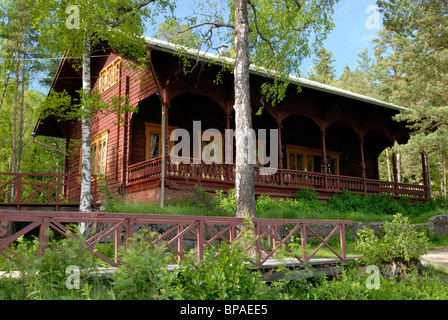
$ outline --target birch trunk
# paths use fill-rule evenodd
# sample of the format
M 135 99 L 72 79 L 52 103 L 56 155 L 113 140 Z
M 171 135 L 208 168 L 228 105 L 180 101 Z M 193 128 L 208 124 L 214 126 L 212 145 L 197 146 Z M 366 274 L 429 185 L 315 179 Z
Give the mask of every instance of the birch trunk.
M 83 104 L 81 108 L 81 120 L 82 142 L 81 179 L 81 183 L 80 204 L 79 211 L 84 212 L 91 212 L 91 139 L 90 110 Z M 84 45 L 82 67 L 82 88 L 85 95 L 90 95 L 91 89 L 91 58 L 90 54 L 91 50 L 90 45 L 90 36 L 86 35 L 84 41 Z M 80 233 L 84 235 L 88 233 L 88 223 L 81 223 L 80 228 Z
M 234 76 L 235 108 L 236 144 L 236 163 L 235 167 L 236 171 L 235 182 L 235 216 L 240 217 L 255 217 L 255 203 L 254 180 L 253 172 L 254 168 L 249 155 L 249 145 L 251 141 L 251 131 L 252 127 L 250 97 L 249 70 L 250 61 L 249 58 L 249 43 L 248 36 L 249 32 L 248 15 L 248 7 L 247 0 L 235 0 L 235 57 Z
M 386 149 L 386 159 L 388 174 L 388 181 L 392 181 L 391 176 L 390 159 L 389 153 L 389 149 L 387 147 Z

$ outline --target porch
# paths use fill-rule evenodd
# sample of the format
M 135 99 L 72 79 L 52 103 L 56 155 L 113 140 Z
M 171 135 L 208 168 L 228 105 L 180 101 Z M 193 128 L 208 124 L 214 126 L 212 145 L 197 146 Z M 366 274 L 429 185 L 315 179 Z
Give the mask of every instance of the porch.
M 428 192 L 426 185 L 402 183 L 390 181 L 383 181 L 372 179 L 306 171 L 286 169 L 273 170 L 268 168 L 254 166 L 254 182 L 256 195 L 266 194 L 281 197 L 293 197 L 300 189 L 305 188 L 316 190 L 321 200 L 327 199 L 346 190 L 354 193 L 386 195 L 398 198 L 405 196 L 413 200 L 427 200 Z M 167 156 L 166 163 L 165 185 L 169 188 L 176 190 L 184 190 L 195 186 L 199 186 L 207 191 L 224 190 L 234 188 L 235 182 L 235 164 L 217 164 L 193 163 L 175 163 Z M 128 166 L 128 178 L 126 189 L 129 194 L 143 190 L 160 187 L 162 164 L 162 157 L 157 157 Z
M 58 211 L 69 211 L 78 210 L 81 189 L 80 182 L 80 174 L 65 174 L 43 173 L 0 173 L 0 210 L 12 210 L 25 211 L 29 210 Z M 97 177 L 93 174 L 91 182 L 91 192 L 92 196 L 91 200 L 92 206 L 99 204 L 99 190 Z

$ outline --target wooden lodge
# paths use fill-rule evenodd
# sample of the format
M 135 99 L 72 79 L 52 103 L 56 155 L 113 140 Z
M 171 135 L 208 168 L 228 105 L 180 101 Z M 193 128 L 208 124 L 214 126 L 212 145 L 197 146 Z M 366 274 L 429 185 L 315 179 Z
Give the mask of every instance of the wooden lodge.
M 103 176 L 111 192 L 135 201 L 160 201 L 162 162 L 160 143 L 171 149 L 176 142 L 169 140 L 171 132 L 176 129 L 184 129 L 193 137 L 195 133 L 205 141 L 199 141 L 200 148 L 204 148 L 209 144 L 205 132 L 209 129 L 217 129 L 223 136 L 227 129 L 235 129 L 233 103 L 233 74 L 223 67 L 223 60 L 232 63 L 231 59 L 194 51 L 186 51 L 193 63 L 198 65 L 190 72 L 184 73 L 174 45 L 147 37 L 147 44 L 152 63 L 144 72 L 125 67 L 131 62 L 111 52 L 105 51 L 92 57 L 92 87 L 100 91 L 104 102 L 117 95 L 129 96 L 131 105 L 138 105 L 138 111 L 121 115 L 125 121 L 117 124 L 117 114 L 98 112 L 91 119 L 92 153 L 92 174 Z M 383 150 L 396 142 L 405 143 L 410 135 L 405 125 L 391 118 L 405 108 L 302 78 L 292 77 L 285 99 L 276 107 L 265 107 L 260 115 L 255 115 L 260 107 L 260 85 L 270 79 L 263 70 L 252 69 L 251 78 L 252 120 L 254 129 L 273 129 L 278 133 L 277 154 L 278 168 L 270 174 L 263 174 L 263 164 L 256 165 L 254 177 L 256 194 L 291 197 L 302 188 L 315 189 L 322 200 L 346 190 L 364 194 L 386 194 L 398 197 L 405 195 L 415 199 L 427 199 L 427 183 L 417 184 L 398 183 L 397 162 L 393 161 L 395 181 L 379 181 L 378 157 Z M 225 161 L 224 144 L 221 149 L 214 149 L 211 163 L 205 159 L 188 163 L 174 163 L 168 155 L 165 160 L 165 198 L 169 197 L 197 186 L 211 192 L 233 188 L 235 182 L 233 161 Z M 67 122 L 50 117 L 37 122 L 35 135 L 59 137 L 67 141 L 81 138 L 80 122 Z M 52 87 L 56 91 L 65 90 L 74 97 L 82 85 L 81 72 L 73 69 L 68 59 L 63 59 Z M 70 183 L 76 183 L 80 169 L 80 150 L 72 150 L 74 155 L 66 159 L 65 170 Z M 161 135 L 162 105 L 165 109 L 165 134 Z M 269 147 L 269 133 L 264 140 Z M 67 193 L 77 197 L 68 187 Z M 200 121 L 200 129 L 194 124 Z M 267 150 L 266 155 L 275 150 Z M 424 171 L 423 182 L 427 178 Z

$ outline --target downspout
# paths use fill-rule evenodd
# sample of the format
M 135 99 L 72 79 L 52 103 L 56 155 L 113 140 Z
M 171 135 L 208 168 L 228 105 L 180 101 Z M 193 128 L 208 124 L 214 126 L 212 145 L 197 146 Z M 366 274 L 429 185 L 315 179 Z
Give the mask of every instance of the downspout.
M 159 143 L 161 146 L 162 155 L 161 174 L 161 193 L 160 206 L 164 208 L 165 188 L 165 179 L 166 161 L 165 138 L 165 117 L 166 107 L 164 102 L 162 96 L 158 81 L 155 74 L 154 68 L 151 57 L 151 50 L 149 53 L 149 59 L 151 70 L 152 75 L 156 86 L 160 101 L 162 110 L 161 111 L 161 133 Z

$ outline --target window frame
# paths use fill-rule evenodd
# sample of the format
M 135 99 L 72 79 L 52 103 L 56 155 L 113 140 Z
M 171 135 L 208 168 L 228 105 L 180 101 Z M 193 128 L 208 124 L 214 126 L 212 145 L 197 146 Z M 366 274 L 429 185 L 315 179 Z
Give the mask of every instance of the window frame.
M 161 156 L 161 148 L 159 147 L 159 150 L 158 155 L 154 155 L 153 157 L 150 157 L 151 138 L 151 134 L 154 133 L 159 135 L 159 144 L 160 146 L 161 140 L 160 142 L 161 136 L 161 124 L 157 124 L 153 123 L 145 122 L 145 160 L 148 160 Z M 168 126 L 168 136 L 170 136 L 171 132 L 176 129 L 178 128 L 174 126 Z M 169 155 L 169 151 L 174 147 L 174 141 L 170 141 L 170 150 L 167 150 L 166 154 Z
M 106 130 L 92 137 L 91 142 L 91 171 L 92 175 L 99 175 L 106 176 L 107 170 L 107 164 L 108 142 L 109 130 Z M 101 150 L 103 152 L 101 155 L 99 145 L 104 144 Z M 95 155 L 93 151 L 95 147 Z M 102 168 L 104 170 L 99 170 Z
M 290 157 L 290 153 L 301 154 L 302 156 L 302 170 L 299 171 L 315 172 L 315 165 L 313 156 L 317 156 L 322 157 L 322 151 L 318 149 L 311 148 L 298 146 L 294 145 L 286 145 L 287 165 L 288 170 L 296 170 L 298 169 L 291 169 Z M 340 157 L 341 153 L 332 151 L 326 151 L 327 160 L 329 158 L 335 161 L 335 176 L 340 174 L 339 166 L 340 162 Z M 313 157 L 312 167 L 311 171 L 308 170 L 308 157 Z
M 116 85 L 119 81 L 119 74 L 121 67 L 121 57 L 117 57 L 115 60 L 110 63 L 99 72 L 99 82 L 98 87 L 101 94 Z M 111 80 L 110 78 L 110 72 L 113 71 L 112 78 Z

